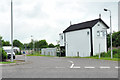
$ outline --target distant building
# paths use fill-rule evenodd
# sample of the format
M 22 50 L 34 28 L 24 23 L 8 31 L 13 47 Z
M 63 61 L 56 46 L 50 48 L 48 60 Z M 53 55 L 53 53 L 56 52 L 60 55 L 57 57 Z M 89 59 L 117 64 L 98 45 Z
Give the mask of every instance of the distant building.
M 52 56 L 57 56 L 57 48 L 44 48 L 42 49 L 41 50 L 41 55 L 45 55 Z
M 14 52 L 16 53 L 20 52 L 20 48 L 18 47 L 13 47 Z
M 64 33 L 59 34 L 60 38 L 60 45 L 63 49 L 64 46 L 65 50 L 65 55 L 68 56 L 77 56 L 84 57 L 91 56 L 95 55 L 99 53 L 99 49 L 101 53 L 102 52 L 107 52 L 107 38 L 106 33 L 107 35 L 107 29 L 109 28 L 107 24 L 100 18 L 98 19 L 97 19 L 85 22 L 72 25 L 70 25 L 67 29 L 62 32 Z
M 4 50 L 5 49 L 11 50 L 13 48 L 10 46 L 3 46 Z M 13 47 L 14 52 L 17 51 L 19 52 L 20 50 L 21 49 L 17 47 Z

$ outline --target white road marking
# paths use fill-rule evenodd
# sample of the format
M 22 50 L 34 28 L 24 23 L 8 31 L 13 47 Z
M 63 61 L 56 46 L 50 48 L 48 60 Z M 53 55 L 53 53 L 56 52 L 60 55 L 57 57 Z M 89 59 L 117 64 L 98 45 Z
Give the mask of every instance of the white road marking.
M 114 67 L 116 68 L 120 68 L 120 67 L 116 66 L 118 67 Z
M 83 68 L 92 69 L 96 67 L 88 66 L 89 67 L 86 66 Z
M 107 69 L 111 67 L 105 66 L 100 66 L 101 69 Z
M 73 68 L 74 64 L 73 64 L 69 67 L 72 68 Z
M 73 61 L 68 61 L 73 64 L 69 67 L 72 68 L 73 68 L 74 65 Z
M 66 68 L 64 67 L 54 67 L 57 68 Z
M 81 68 L 79 66 L 75 66 L 72 68 Z
M 33 67 L 21 67 L 23 68 L 27 69 L 25 68 L 31 69 Z

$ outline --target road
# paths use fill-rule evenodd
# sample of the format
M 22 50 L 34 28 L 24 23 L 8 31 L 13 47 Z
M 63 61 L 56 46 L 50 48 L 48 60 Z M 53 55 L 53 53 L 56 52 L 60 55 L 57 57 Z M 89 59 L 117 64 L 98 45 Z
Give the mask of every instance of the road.
M 80 58 L 74 58 L 54 57 L 50 57 L 34 56 L 27 56 L 27 60 L 25 64 L 21 64 L 17 65 L 2 66 L 2 77 L 5 78 L 118 78 L 118 71 L 119 67 L 118 66 L 118 62 L 116 61 L 101 60 L 97 59 Z

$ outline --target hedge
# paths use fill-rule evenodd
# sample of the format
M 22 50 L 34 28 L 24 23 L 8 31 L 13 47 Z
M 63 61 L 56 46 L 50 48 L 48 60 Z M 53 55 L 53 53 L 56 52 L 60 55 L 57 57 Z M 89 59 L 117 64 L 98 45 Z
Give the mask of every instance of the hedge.
M 7 57 L 7 53 L 1 48 L 0 49 L 0 61 L 6 61 Z

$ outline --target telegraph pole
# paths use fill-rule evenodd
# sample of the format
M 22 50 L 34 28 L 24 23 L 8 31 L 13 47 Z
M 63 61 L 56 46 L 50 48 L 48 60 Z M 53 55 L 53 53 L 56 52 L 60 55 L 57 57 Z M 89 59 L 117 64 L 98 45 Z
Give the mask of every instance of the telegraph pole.
M 12 0 L 11 1 L 11 62 L 13 62 L 13 4 Z

